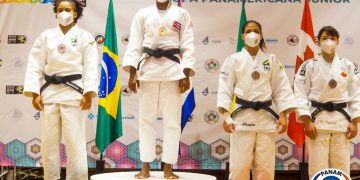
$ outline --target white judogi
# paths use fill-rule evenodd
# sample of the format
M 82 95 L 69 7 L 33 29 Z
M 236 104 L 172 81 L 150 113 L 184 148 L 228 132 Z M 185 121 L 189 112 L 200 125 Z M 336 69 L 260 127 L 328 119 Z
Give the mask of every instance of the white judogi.
M 194 55 L 195 48 L 193 43 L 194 39 L 193 31 L 189 13 L 184 9 L 171 5 L 167 11 L 160 11 L 155 5 L 140 10 L 136 15 L 131 26 L 130 41 L 123 61 L 122 66 L 125 71 L 129 71 L 130 67 L 138 68 L 139 62 L 146 56 L 143 53 L 143 47 L 154 49 L 160 48 L 165 50 L 176 48 L 180 48 L 180 55 L 175 55 L 181 59 L 179 64 L 164 57 L 160 58 L 151 57 L 141 62 L 137 72 L 138 78 L 141 82 L 140 94 L 139 123 L 140 157 L 142 162 L 150 162 L 155 159 L 156 133 L 155 127 L 158 109 L 162 112 L 164 124 L 164 130 L 163 153 L 162 161 L 169 164 L 175 164 L 177 161 L 180 133 L 181 106 L 183 101 L 179 92 L 178 84 L 178 80 L 185 78 L 183 71 L 186 68 L 191 69 L 191 77 L 195 74 L 194 66 L 195 62 Z M 161 27 L 165 27 L 167 33 L 160 35 Z
M 80 109 L 80 101 L 83 95 L 71 88 L 63 84 L 55 85 L 51 83 L 41 94 L 44 105 L 44 109 L 41 113 L 41 121 L 42 157 L 45 179 L 51 180 L 60 178 L 60 166 L 59 147 L 61 140 L 61 135 L 63 131 L 66 146 L 67 156 L 67 180 L 83 180 L 87 179 L 88 174 L 85 132 L 85 124 L 87 117 L 87 112 Z M 68 76 L 66 75 L 82 74 L 82 79 L 74 81 L 73 82 L 84 89 L 84 93 L 91 92 L 93 96 L 96 96 L 98 89 L 98 54 L 96 45 L 93 37 L 89 32 L 74 26 L 64 35 L 59 27 L 52 29 L 45 30 L 36 40 L 33 47 L 30 51 L 24 85 L 24 95 L 32 98 L 32 93 L 40 94 L 40 89 L 44 82 L 44 76 L 47 75 Z M 60 44 L 64 45 L 65 52 L 61 54 L 58 48 Z
M 295 94 L 299 107 L 297 111 L 297 116 L 311 116 L 311 113 L 317 108 L 311 107 L 311 100 L 323 103 L 331 101 L 335 103 L 340 103 L 347 102 L 348 107 L 344 109 L 346 110 L 352 119 L 360 116 L 360 90 L 359 77 L 357 67 L 353 63 L 346 59 L 340 58 L 336 55 L 333 60 L 332 64 L 328 63 L 320 56 L 303 63 L 296 76 L 294 84 Z M 337 111 L 329 112 L 324 110 L 317 115 L 314 123 L 319 134 L 314 141 L 306 137 L 307 150 L 309 154 L 309 172 L 310 178 L 317 172 L 326 168 L 337 168 L 342 170 L 349 174 L 350 170 L 349 140 L 346 137 L 347 128 L 349 123 L 343 114 Z M 336 88 L 332 88 L 327 84 L 331 79 L 335 79 L 337 83 Z
M 230 112 L 230 108 L 234 95 L 242 99 L 249 101 L 263 101 L 272 100 L 274 104 L 270 107 L 279 113 L 282 112 L 288 112 L 292 110 L 297 106 L 288 80 L 285 72 L 277 57 L 273 54 L 268 55 L 259 50 L 254 60 L 245 48 L 240 52 L 229 56 L 224 62 L 219 80 L 218 99 L 217 106 L 225 109 Z M 236 132 L 230 135 L 230 177 L 232 180 L 245 179 L 249 179 L 250 168 L 252 167 L 253 173 L 253 179 L 265 180 L 268 179 L 274 179 L 275 161 L 275 135 L 276 121 L 267 111 L 263 110 L 255 111 L 251 109 L 246 109 L 239 112 L 237 116 L 233 119 L 236 126 Z M 251 76 L 254 71 L 260 72 L 260 79 L 254 80 Z M 238 103 L 235 108 L 239 107 Z

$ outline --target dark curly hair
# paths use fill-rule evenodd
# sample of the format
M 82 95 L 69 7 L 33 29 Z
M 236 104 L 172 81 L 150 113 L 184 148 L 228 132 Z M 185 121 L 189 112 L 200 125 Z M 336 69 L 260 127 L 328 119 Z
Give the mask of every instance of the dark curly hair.
M 75 10 L 77 12 L 77 16 L 74 20 L 75 25 L 76 24 L 78 20 L 82 17 L 83 13 L 84 4 L 79 0 L 54 0 L 53 7 L 54 14 L 55 13 L 57 13 L 57 9 L 59 4 L 62 2 L 66 1 L 74 4 Z

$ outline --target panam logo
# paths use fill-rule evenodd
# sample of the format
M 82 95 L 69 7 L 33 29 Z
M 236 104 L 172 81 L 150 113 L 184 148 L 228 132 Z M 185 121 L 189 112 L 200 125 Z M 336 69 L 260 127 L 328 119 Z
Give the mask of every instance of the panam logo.
M 312 177 L 312 180 L 351 180 L 350 176 L 344 172 L 340 170 L 336 169 L 326 169 L 321 171 L 320 171 Z

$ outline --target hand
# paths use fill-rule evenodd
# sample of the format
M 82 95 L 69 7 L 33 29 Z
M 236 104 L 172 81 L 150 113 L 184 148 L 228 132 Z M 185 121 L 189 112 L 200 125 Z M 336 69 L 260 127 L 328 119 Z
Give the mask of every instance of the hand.
M 223 121 L 223 129 L 226 131 L 224 132 L 231 133 L 235 132 L 235 124 L 229 123 L 228 123 L 225 121 Z
M 190 80 L 188 77 L 180 80 L 179 81 L 179 89 L 180 93 L 183 93 L 187 91 L 190 87 Z
M 316 139 L 317 134 L 317 130 L 314 124 L 311 120 L 309 116 L 301 116 L 300 119 L 301 117 L 304 121 L 304 125 L 305 131 L 306 136 L 310 138 L 311 139 Z
M 33 98 L 32 103 L 33 106 L 36 110 L 41 111 L 45 108 L 44 107 L 43 103 L 42 98 L 41 96 L 37 94 L 33 94 Z
M 128 86 L 131 91 L 135 93 L 137 93 L 137 89 L 141 88 L 140 87 L 140 83 L 137 79 L 136 70 L 135 68 L 131 68 L 130 71 L 130 77 L 128 82 Z
M 277 122 L 278 132 L 280 134 L 281 134 L 287 131 L 288 123 L 286 118 L 286 114 L 285 113 L 281 113 L 279 118 Z
M 235 132 L 235 126 L 234 122 L 230 116 L 229 112 L 226 111 L 223 115 L 224 119 L 223 124 L 223 129 L 226 131 L 224 132 L 231 133 Z
M 350 122 L 352 123 L 349 123 L 347 130 L 348 128 L 347 134 L 347 138 L 350 139 L 354 138 L 357 134 L 358 130 L 357 128 L 357 124 L 354 122 Z
M 89 92 L 87 93 L 85 93 L 82 98 L 80 104 L 81 110 L 89 110 L 91 107 L 91 93 Z

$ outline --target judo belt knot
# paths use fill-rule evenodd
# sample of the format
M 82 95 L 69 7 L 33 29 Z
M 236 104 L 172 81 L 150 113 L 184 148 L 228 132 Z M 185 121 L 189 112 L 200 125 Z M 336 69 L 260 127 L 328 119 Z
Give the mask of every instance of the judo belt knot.
M 237 114 L 241 111 L 249 108 L 254 110 L 257 111 L 262 109 L 266 111 L 271 114 L 274 118 L 275 119 L 279 119 L 279 115 L 273 110 L 269 107 L 272 105 L 272 101 L 271 100 L 265 101 L 249 101 L 236 97 L 236 104 L 242 105 L 241 106 L 233 111 L 231 115 L 232 118 L 235 118 Z
M 143 53 L 147 54 L 148 55 L 144 58 L 138 63 L 137 70 L 141 69 L 140 68 L 141 63 L 146 59 L 152 56 L 158 59 L 162 57 L 165 57 L 170 60 L 179 64 L 180 64 L 180 58 L 174 55 L 179 54 L 180 56 L 180 50 L 179 48 L 169 49 L 165 50 L 160 48 L 154 49 L 149 48 L 147 47 L 143 47 Z
M 351 118 L 350 115 L 343 109 L 347 107 L 347 103 L 346 102 L 342 103 L 334 103 L 330 101 L 328 102 L 322 103 L 314 101 L 311 101 L 311 106 L 316 108 L 318 108 L 313 111 L 311 115 L 312 116 L 312 120 L 314 123 L 316 115 L 322 111 L 323 110 L 325 110 L 331 112 L 335 111 L 339 112 L 344 115 L 346 119 L 350 122 L 351 122 Z
M 326 104 L 325 102 L 323 108 L 328 111 L 332 111 L 331 112 L 335 110 L 336 109 L 336 105 L 335 104 L 331 102 L 327 102 Z
M 165 51 L 161 49 L 157 49 L 153 51 L 152 54 L 155 58 L 160 58 L 164 56 L 165 56 Z
M 256 111 L 257 111 L 264 108 L 265 104 L 263 102 L 257 101 L 255 102 L 251 102 L 249 103 L 249 107 L 255 110 Z
M 45 76 L 45 80 L 48 81 L 52 82 L 52 84 L 56 84 L 57 85 L 65 82 L 63 81 L 62 77 L 54 75 L 51 76 Z
M 82 79 L 82 75 L 80 74 L 76 74 L 72 75 L 64 76 L 50 75 L 52 76 L 45 75 L 45 84 L 41 87 L 40 92 L 41 94 L 43 90 L 52 84 L 58 85 L 60 84 L 64 84 L 77 91 L 82 94 L 83 94 L 84 89 L 76 84 L 71 81 L 73 81 L 77 80 Z

